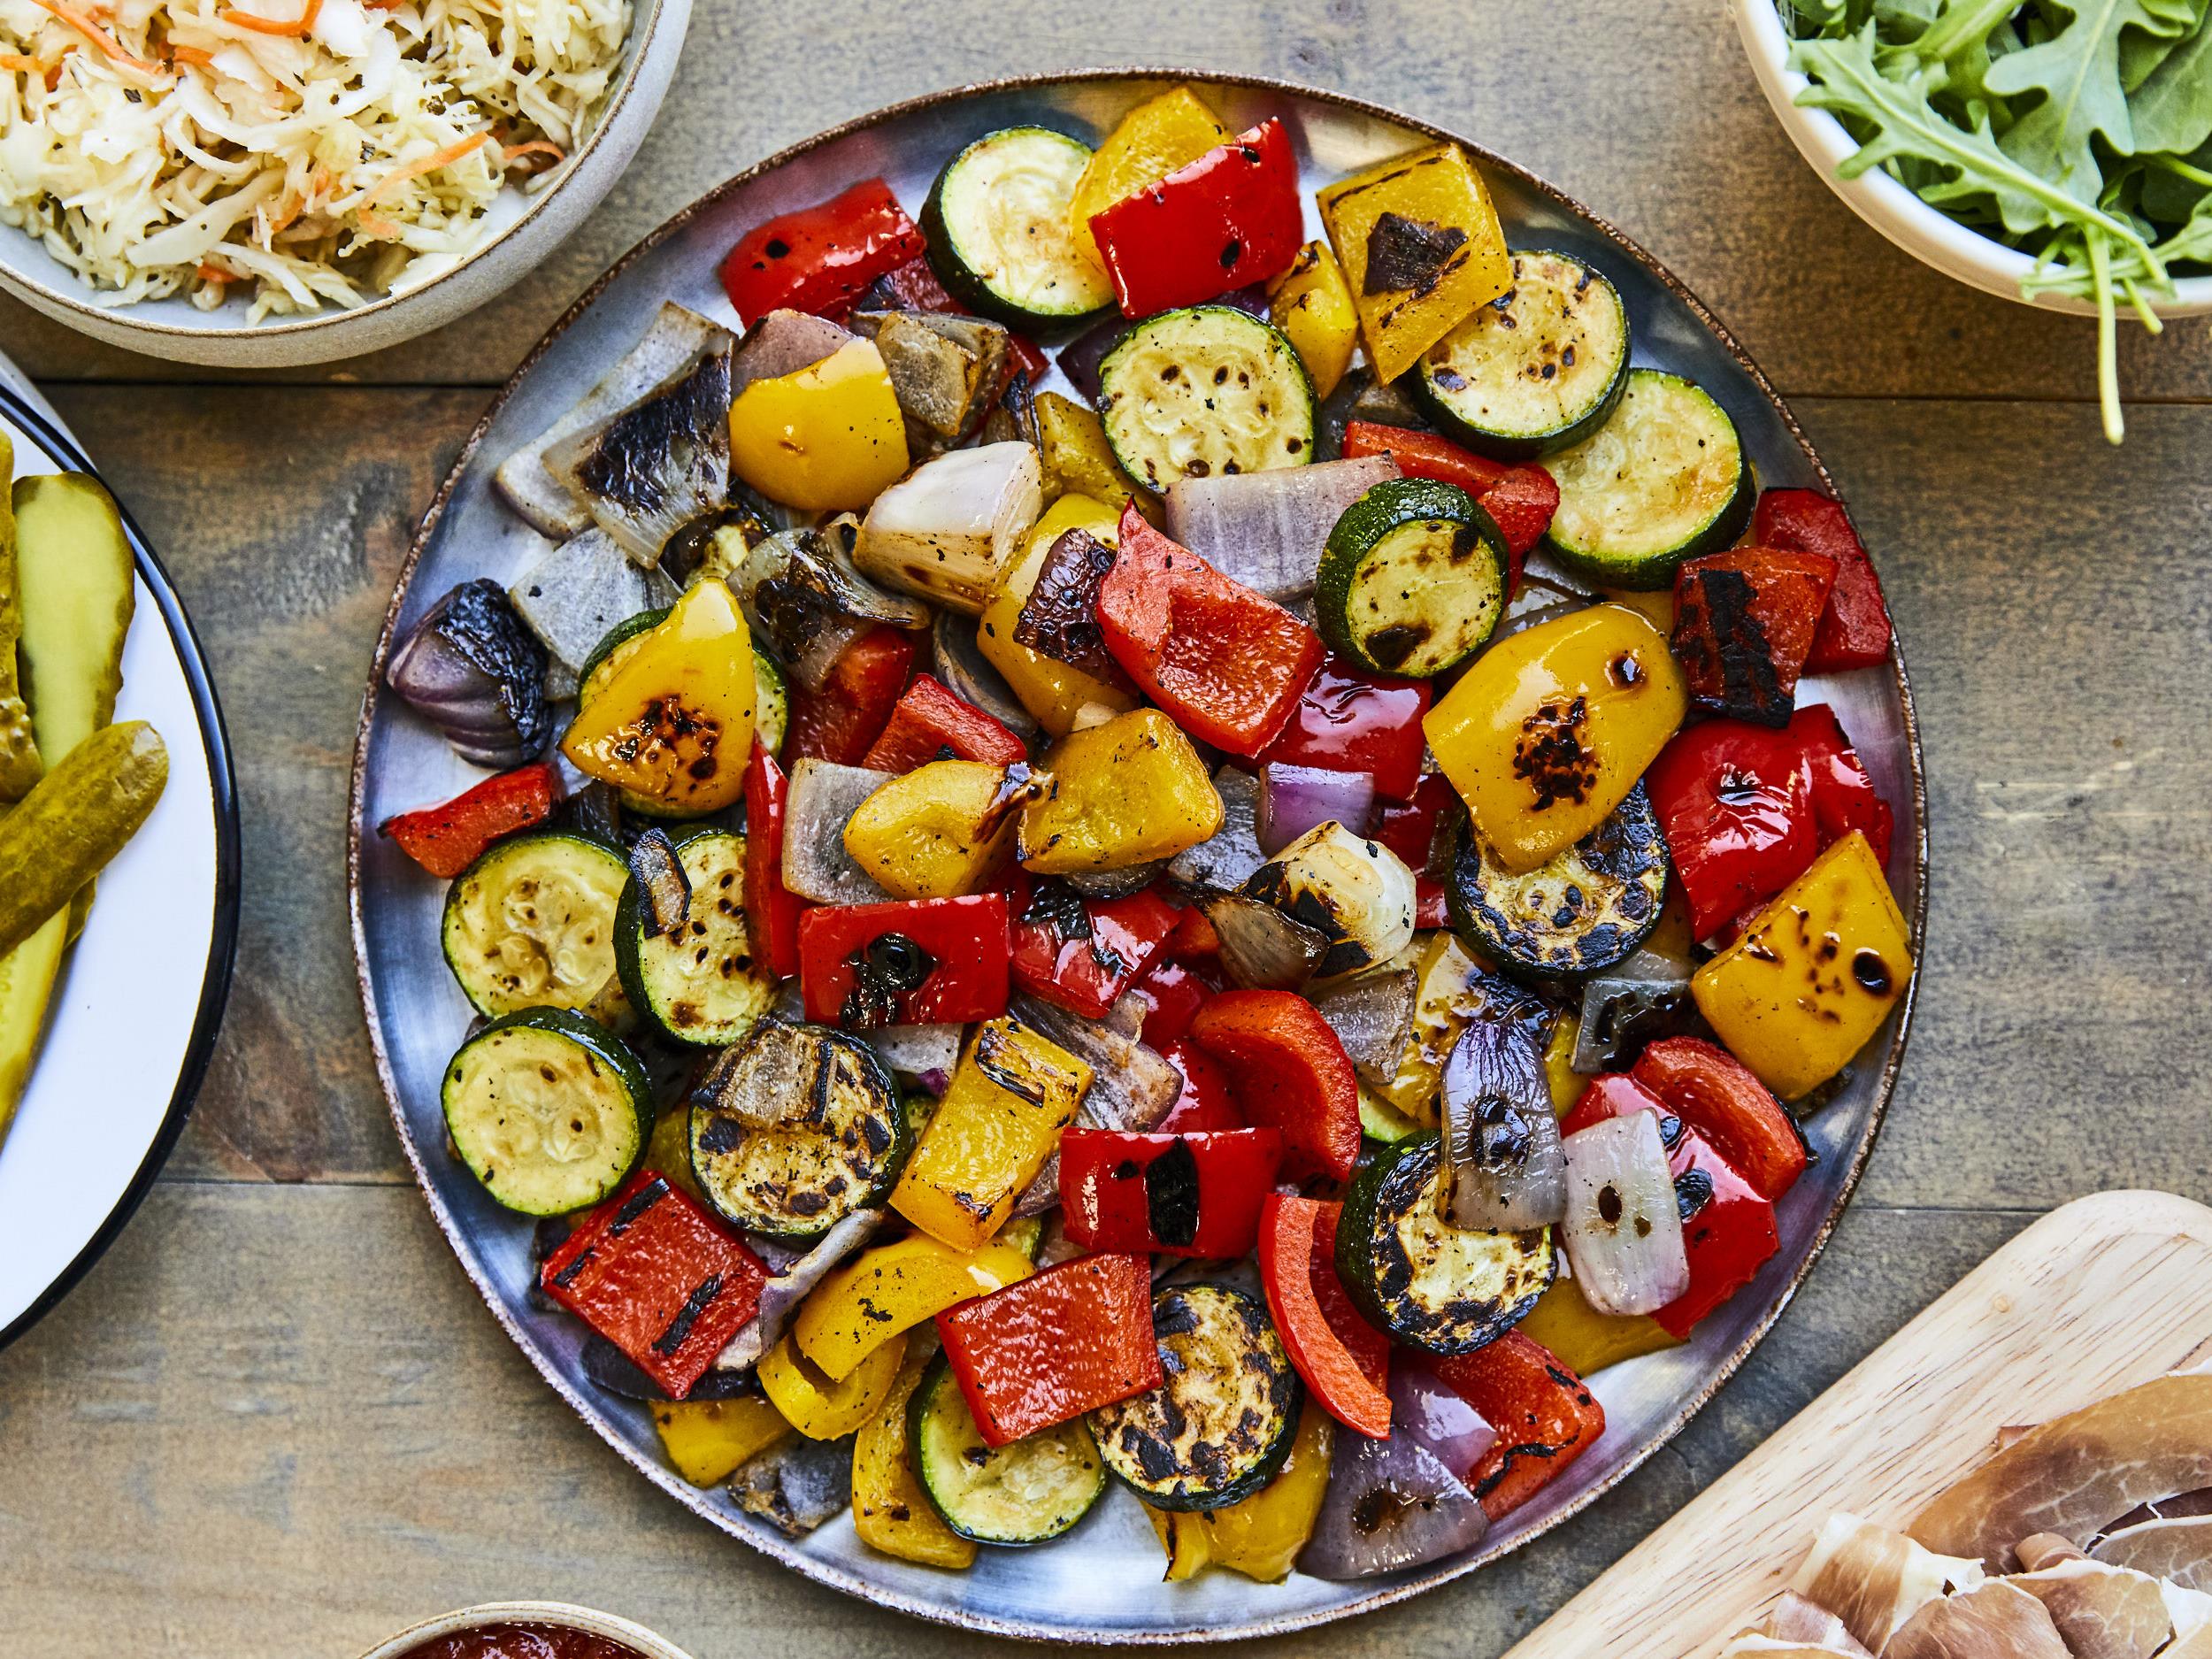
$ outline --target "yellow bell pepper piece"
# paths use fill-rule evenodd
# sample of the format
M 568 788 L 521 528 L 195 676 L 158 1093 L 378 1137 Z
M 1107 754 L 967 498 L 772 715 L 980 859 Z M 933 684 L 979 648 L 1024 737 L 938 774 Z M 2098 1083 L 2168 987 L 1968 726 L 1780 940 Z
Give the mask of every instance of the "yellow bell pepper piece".
M 972 1249 L 991 1237 L 1007 1218 L 1017 1198 L 1038 1175 L 1093 1079 L 1092 1067 L 1008 1016 L 979 1024 L 889 1200 L 891 1207 L 928 1234 L 956 1248 Z
M 657 1116 L 648 1143 L 644 1166 L 658 1171 L 691 1198 L 711 1209 L 699 1184 L 692 1164 L 689 1140 L 689 1102 L 680 1100 L 677 1106 Z
M 844 849 L 864 871 L 897 899 L 912 900 L 960 896 L 977 892 L 1003 866 L 1010 854 L 1015 818 L 1011 812 L 994 810 L 1007 776 L 1004 767 L 957 759 L 930 762 L 883 785 L 861 803 L 848 822 L 842 835 Z
M 561 743 L 562 753 L 583 773 L 659 803 L 680 816 L 702 815 L 724 809 L 741 798 L 755 718 L 756 687 L 753 650 L 743 613 L 726 583 L 709 581 L 689 588 L 572 722 Z
M 1102 266 L 1088 222 L 1091 218 L 1231 140 L 1232 135 L 1210 108 L 1187 88 L 1179 86 L 1132 109 L 1094 153 L 1077 185 L 1069 211 L 1076 247 Z
M 905 425 L 887 367 L 874 342 L 856 339 L 823 360 L 793 373 L 756 380 L 739 394 L 731 407 L 732 469 L 744 482 L 775 502 L 810 511 L 862 510 L 905 472 L 909 460 Z
M 1051 780 L 1043 796 L 1023 809 L 1018 833 L 1019 862 L 1035 873 L 1055 875 L 1124 868 L 1172 856 L 1212 836 L 1224 822 L 1225 807 L 1202 758 L 1183 732 L 1161 710 L 1146 707 L 1071 734 L 1048 751 L 1043 764 Z
M 1417 936 L 1412 948 L 1391 960 L 1389 967 L 1412 966 L 1417 974 L 1416 1011 L 1408 1045 L 1388 1085 L 1378 1088 L 1363 1083 L 1363 1094 L 1417 1126 L 1433 1127 L 1439 1123 L 1438 1105 L 1443 1066 L 1466 1028 L 1490 1012 L 1491 988 L 1500 984 L 1450 932 L 1441 930 Z
M 981 653 L 1001 673 L 1021 703 L 1050 734 L 1062 737 L 1075 728 L 1084 711 L 1103 710 L 1110 715 L 1135 709 L 1140 700 L 1135 695 L 1017 642 L 1012 635 L 1023 606 L 1033 592 L 1051 545 L 1068 531 L 1080 528 L 1109 546 L 1118 545 L 1117 512 L 1086 494 L 1062 494 L 1040 518 L 1018 558 L 989 595 L 979 621 L 978 641 Z
M 1578 1036 L 1580 1019 L 1578 1011 L 1571 1010 L 1562 1013 L 1555 1024 L 1543 1058 L 1548 1089 L 1556 1116 L 1563 1119 L 1578 1101 L 1589 1079 L 1572 1071 L 1571 1058 Z
M 698 1487 L 721 1485 L 752 1458 L 789 1435 L 792 1427 L 768 1398 L 749 1395 L 732 1399 L 654 1403 L 650 1413 L 671 1464 L 682 1479 Z
M 1618 806 L 1683 721 L 1687 710 L 1687 690 L 1664 637 L 1635 611 L 1604 603 L 1532 627 L 1489 649 L 1425 716 L 1423 726 L 1439 766 L 1464 799 L 1475 826 L 1509 872 L 1536 869 L 1594 830 Z
M 1621 1317 L 1601 1313 L 1592 1308 L 1574 1279 L 1561 1278 L 1542 1295 L 1519 1327 L 1522 1333 L 1550 1351 L 1577 1375 L 1586 1378 L 1607 1367 L 1636 1356 L 1679 1345 L 1677 1340 L 1648 1316 Z
M 1359 336 L 1359 315 L 1340 265 L 1325 242 L 1309 242 L 1288 268 L 1267 285 L 1271 319 L 1292 342 L 1306 369 L 1317 396 L 1325 399 L 1335 390 L 1348 369 Z
M 1323 220 L 1355 301 L 1377 379 L 1394 380 L 1476 309 L 1504 294 L 1511 283 L 1511 259 L 1485 182 L 1465 152 L 1448 142 L 1388 162 L 1323 188 L 1317 196 Z
M 962 1571 L 972 1566 L 979 1546 L 952 1531 L 939 1516 L 914 1473 L 910 1450 L 908 1420 L 910 1402 L 927 1367 L 926 1357 L 909 1354 L 880 1411 L 857 1432 L 852 1463 L 852 1506 L 856 1532 L 863 1542 L 887 1555 L 924 1564 Z
M 1039 395 L 1033 405 L 1038 422 L 1044 495 L 1048 503 L 1066 495 L 1083 495 L 1100 502 L 1118 504 L 1125 499 L 1135 499 L 1141 513 L 1156 525 L 1163 519 L 1160 499 L 1123 471 L 1107 440 L 1101 418 L 1094 409 L 1051 391 Z
M 947 1308 L 1027 1278 L 1033 1265 L 1018 1249 L 995 1242 L 972 1251 L 958 1250 L 926 1235 L 915 1235 L 868 1250 L 851 1263 L 826 1277 L 802 1304 L 793 1321 L 791 1334 L 798 1351 L 832 1379 L 846 1378 L 871 1353 Z
M 1166 1581 L 1183 1582 L 1210 1563 L 1230 1568 L 1261 1582 L 1272 1583 L 1286 1578 L 1314 1530 L 1325 1493 L 1333 1456 L 1334 1424 L 1308 1396 L 1286 1462 L 1275 1479 L 1255 1495 L 1219 1509 L 1196 1512 L 1169 1512 L 1144 1506 L 1169 1555 Z
M 1781 1098 L 1804 1095 L 1839 1071 L 1877 1031 L 1903 993 L 1914 970 L 1907 926 L 1865 835 L 1855 831 L 1828 848 L 1807 872 L 1774 900 L 1737 941 L 1701 968 L 1692 979 L 1693 999 L 1723 1043 Z
M 757 1361 L 757 1376 L 767 1398 L 796 1431 L 810 1439 L 827 1441 L 851 1433 L 875 1417 L 890 1396 L 901 1371 L 908 1344 L 902 1333 L 880 1344 L 857 1361 L 852 1370 L 841 1378 L 829 1378 L 795 1348 L 788 1333 Z

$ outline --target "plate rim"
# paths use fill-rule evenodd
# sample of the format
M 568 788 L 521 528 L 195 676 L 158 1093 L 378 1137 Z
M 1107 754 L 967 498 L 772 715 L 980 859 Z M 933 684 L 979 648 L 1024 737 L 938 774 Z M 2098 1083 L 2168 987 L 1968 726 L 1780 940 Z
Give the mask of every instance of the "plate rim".
M 204 648 L 164 565 L 127 506 L 54 412 L 0 379 L 0 412 L 32 434 L 58 460 L 97 480 L 115 501 L 133 550 L 135 572 L 152 595 L 185 679 L 208 768 L 215 834 L 215 873 L 212 926 L 198 1001 L 168 1106 L 146 1152 L 116 1202 L 78 1254 L 14 1319 L 0 1329 L 0 1350 L 4 1350 L 59 1305 L 119 1238 L 149 1194 L 186 1125 L 212 1059 L 233 981 L 241 919 L 241 827 L 234 758 L 220 703 Z
M 1595 229 L 1684 304 L 1769 402 L 1829 495 L 1849 511 L 1828 467 L 1767 375 L 1701 299 L 1634 238 L 1547 179 L 1461 133 L 1370 100 L 1273 76 L 1164 65 L 1110 65 L 992 77 L 918 96 L 864 113 L 785 147 L 701 193 L 620 256 L 560 314 L 492 398 L 425 511 L 398 572 L 379 637 L 357 724 L 349 808 L 348 904 L 357 987 L 378 1074 L 404 1154 L 449 1248 L 497 1322 L 548 1383 L 620 1457 L 695 1514 L 804 1578 L 873 1605 L 954 1629 L 1029 1642 L 1064 1642 L 1079 1636 L 1068 1627 L 925 1601 L 816 1556 L 764 1528 L 741 1527 L 614 1433 L 528 1337 L 468 1252 L 407 1125 L 383 1037 L 369 967 L 361 882 L 368 748 L 396 625 L 419 563 L 489 430 L 538 362 L 620 276 L 735 191 L 824 147 L 913 115 L 986 96 L 1102 83 L 1158 82 L 1236 88 L 1316 102 L 1462 147 L 1483 167 L 1499 172 Z M 1868 1125 L 1852 1155 L 1835 1198 L 1774 1304 L 1663 1423 L 1615 1468 L 1510 1548 L 1534 1543 L 1612 1491 L 1676 1437 L 1724 1388 L 1792 1303 L 1850 1205 L 1886 1118 L 1907 1050 L 1924 974 L 1916 972 L 1898 1006 L 1897 1035 L 1877 1080 Z M 1245 1621 L 1233 1629 L 1082 1631 L 1079 1640 L 1104 1647 L 1171 1647 L 1285 1636 L 1374 1612 L 1462 1578 L 1510 1551 L 1495 1545 L 1418 1571 L 1340 1604 Z M 1916 875 L 1909 913 L 1912 940 L 1924 958 L 1930 895 L 1928 798 L 1922 737 L 1901 644 L 1893 629 L 1890 665 L 1904 729 L 1916 826 Z

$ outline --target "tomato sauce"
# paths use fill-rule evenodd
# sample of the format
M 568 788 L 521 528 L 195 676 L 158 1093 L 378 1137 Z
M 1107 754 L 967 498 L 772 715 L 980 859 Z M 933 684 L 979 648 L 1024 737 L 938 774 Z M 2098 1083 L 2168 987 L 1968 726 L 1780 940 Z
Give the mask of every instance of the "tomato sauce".
M 597 1635 L 532 1623 L 502 1623 L 443 1636 L 408 1650 L 402 1659 L 641 1659 L 635 1649 Z

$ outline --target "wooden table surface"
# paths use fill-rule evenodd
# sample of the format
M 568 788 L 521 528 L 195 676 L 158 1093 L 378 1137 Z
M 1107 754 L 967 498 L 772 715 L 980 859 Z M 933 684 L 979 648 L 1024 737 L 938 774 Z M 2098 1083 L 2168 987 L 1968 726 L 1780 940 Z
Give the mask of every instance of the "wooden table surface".
M 412 525 L 493 388 L 593 274 L 695 193 L 785 144 L 885 102 L 996 73 L 1130 61 L 1259 72 L 1347 90 L 1462 131 L 1528 164 L 1638 237 L 1712 305 L 1779 385 L 1834 470 L 1879 558 L 1921 704 L 1931 791 L 1933 894 L 1919 1022 L 1886 1133 L 1836 1240 L 1773 1335 L 1691 1428 L 1601 1505 L 1494 1569 L 1371 1620 L 1276 1644 L 1281 1650 L 1497 1655 L 2031 1217 L 2104 1187 L 2161 1187 L 2212 1199 L 2212 1118 L 2199 1091 L 2212 1060 L 2212 772 L 2200 686 L 2212 646 L 2212 347 L 2201 321 L 2123 342 L 2131 435 L 2116 453 L 2098 435 L 2089 328 L 1967 291 L 1916 265 L 1857 224 L 1796 157 L 1760 100 L 1722 7 L 1700 0 L 1284 0 L 1261 6 L 946 0 L 915 7 L 700 0 L 678 81 L 634 168 L 571 244 L 479 317 L 373 358 L 274 377 L 226 377 L 110 351 L 0 302 L 0 342 L 46 388 L 156 538 L 211 653 L 238 757 L 247 847 L 243 939 L 228 1020 L 189 1131 L 128 1233 L 58 1311 L 0 1357 L 0 1656 L 73 1659 L 115 1651 L 227 1659 L 345 1659 L 420 1615 L 495 1597 L 569 1598 L 639 1617 L 707 1659 L 841 1654 L 949 1656 L 978 1643 L 850 1602 L 777 1570 L 640 1481 L 541 1385 L 475 1298 L 406 1174 L 374 1077 L 353 987 L 342 882 L 346 770 L 372 641 Z

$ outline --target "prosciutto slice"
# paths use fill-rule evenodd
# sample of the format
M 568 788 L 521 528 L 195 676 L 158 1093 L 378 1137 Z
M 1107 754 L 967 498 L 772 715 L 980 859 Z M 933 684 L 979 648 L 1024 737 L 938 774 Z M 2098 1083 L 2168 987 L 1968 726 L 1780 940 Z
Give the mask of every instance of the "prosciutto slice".
M 2212 1515 L 2151 1520 L 2111 1532 L 2091 1546 L 2089 1554 L 2096 1561 L 2168 1579 L 2192 1590 L 2212 1592 Z
M 1984 1582 L 1983 1568 L 1972 1560 L 1939 1556 L 1907 1537 L 1851 1515 L 1838 1513 L 1824 1527 L 1793 1586 L 1796 1593 L 1840 1622 L 1856 1641 L 1870 1652 L 1881 1653 L 1893 1636 L 1926 1605 L 1955 1591 L 1972 1589 Z
M 2012 1583 L 2001 1579 L 1987 1581 L 1973 1590 L 1926 1603 L 1882 1649 L 1882 1659 L 2074 1659 L 2042 1601 Z
M 2085 1560 L 2069 1560 L 2004 1580 L 2039 1600 L 2075 1659 L 2151 1659 L 2172 1635 L 2172 1624 L 2159 1581 L 2147 1575 Z

